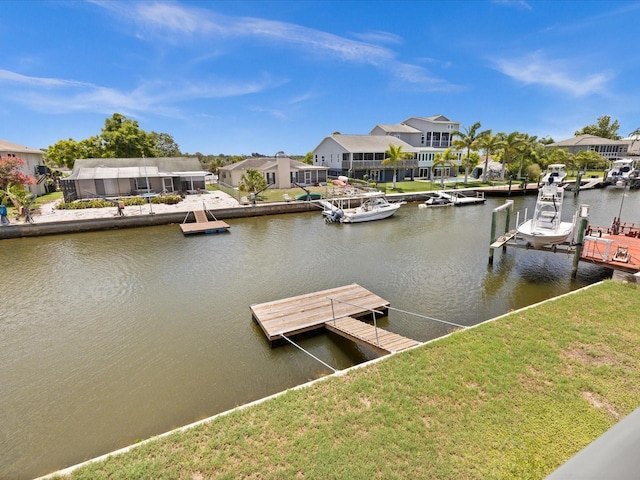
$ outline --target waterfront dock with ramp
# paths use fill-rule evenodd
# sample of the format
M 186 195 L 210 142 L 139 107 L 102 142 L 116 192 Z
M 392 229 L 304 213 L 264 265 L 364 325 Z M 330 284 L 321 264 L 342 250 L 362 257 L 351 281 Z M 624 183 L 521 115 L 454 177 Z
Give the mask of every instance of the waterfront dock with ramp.
M 315 330 L 325 329 L 384 354 L 406 349 L 421 343 L 376 327 L 376 319 L 387 314 L 390 303 L 372 292 L 357 284 L 351 284 L 345 286 L 254 305 L 250 306 L 254 321 L 260 326 L 271 345 L 284 338 Z M 361 317 L 373 317 L 374 325 L 358 320 Z

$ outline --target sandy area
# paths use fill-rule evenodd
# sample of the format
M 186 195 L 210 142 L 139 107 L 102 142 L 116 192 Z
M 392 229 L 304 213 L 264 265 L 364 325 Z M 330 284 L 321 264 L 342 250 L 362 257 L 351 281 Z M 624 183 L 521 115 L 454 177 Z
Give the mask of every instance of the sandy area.
M 151 213 L 166 213 L 185 212 L 196 210 L 212 210 L 239 206 L 238 200 L 221 191 L 214 191 L 192 195 L 186 195 L 183 201 L 175 205 L 157 204 L 148 204 L 140 206 L 127 206 L 124 210 L 125 216 L 140 215 L 147 215 Z M 33 223 L 44 223 L 60 221 L 116 217 L 118 214 L 116 206 L 103 208 L 94 208 L 75 210 L 57 210 L 55 206 L 63 200 L 41 205 L 32 215 Z M 11 224 L 19 224 L 24 223 L 24 218 L 19 219 L 9 218 Z

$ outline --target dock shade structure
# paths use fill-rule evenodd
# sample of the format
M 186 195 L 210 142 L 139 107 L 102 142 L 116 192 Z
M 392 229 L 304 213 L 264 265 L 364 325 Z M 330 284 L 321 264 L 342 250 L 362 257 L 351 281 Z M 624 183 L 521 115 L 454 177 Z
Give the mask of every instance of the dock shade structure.
M 61 181 L 64 198 L 66 202 L 82 199 L 100 197 L 121 197 L 155 193 L 180 194 L 197 192 L 206 188 L 205 178 L 210 175 L 208 171 L 203 170 L 198 159 L 194 157 L 155 157 L 153 158 L 140 158 L 80 159 L 76 160 L 71 175 Z

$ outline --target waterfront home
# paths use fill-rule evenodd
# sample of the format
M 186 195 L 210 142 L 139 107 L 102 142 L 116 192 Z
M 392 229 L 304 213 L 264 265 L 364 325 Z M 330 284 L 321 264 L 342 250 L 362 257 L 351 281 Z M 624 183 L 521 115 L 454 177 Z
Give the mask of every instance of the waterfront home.
M 607 160 L 616 160 L 620 158 L 626 157 L 630 142 L 623 140 L 613 140 L 592 135 L 580 135 L 568 139 L 546 145 L 545 148 L 560 148 L 566 150 L 568 153 L 577 154 L 581 151 L 594 151 Z
M 61 181 L 64 198 L 66 202 L 84 198 L 133 196 L 146 194 L 150 195 L 162 193 L 190 193 L 205 189 L 205 178 L 211 174 L 203 169 L 197 157 L 154 157 L 152 158 L 101 158 L 79 159 L 75 161 L 71 175 Z
M 433 172 L 433 165 L 436 155 L 453 146 L 453 132 L 459 129 L 459 123 L 451 120 L 442 114 L 428 117 L 411 117 L 397 124 L 376 124 L 368 135 L 343 135 L 335 133 L 325 138 L 312 152 L 314 165 L 328 166 L 330 174 L 334 176 L 344 175 L 354 178 L 362 178 L 366 175 L 371 180 L 381 182 L 392 182 L 393 172 L 397 168 L 398 179 L 430 178 L 442 176 L 458 176 L 455 166 L 460 164 L 460 152 L 453 164 L 440 167 L 444 172 Z M 402 151 L 413 155 L 397 167 L 382 164 L 390 144 L 402 147 Z
M 49 192 L 49 189 L 53 190 L 52 186 L 44 181 L 48 172 L 48 170 L 43 161 L 43 157 L 44 151 L 20 145 L 0 139 L 0 158 L 14 157 L 21 159 L 26 163 L 18 168 L 24 174 L 35 178 L 36 183 L 24 186 L 33 194 L 42 195 Z
M 328 167 L 307 164 L 292 159 L 284 153 L 280 152 L 273 157 L 251 157 L 239 162 L 219 168 L 218 173 L 220 183 L 233 188 L 237 188 L 244 174 L 250 169 L 257 170 L 265 177 L 267 184 L 279 189 L 288 189 L 294 187 L 294 183 L 304 186 L 309 186 L 326 184 Z

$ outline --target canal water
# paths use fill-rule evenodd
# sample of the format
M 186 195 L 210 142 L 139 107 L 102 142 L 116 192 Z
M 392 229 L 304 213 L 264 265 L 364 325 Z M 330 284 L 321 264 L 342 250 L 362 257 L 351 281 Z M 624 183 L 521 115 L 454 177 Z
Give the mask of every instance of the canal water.
M 506 199 L 489 199 L 484 206 L 420 209 L 415 202 L 403 206 L 391 220 L 353 225 L 324 224 L 320 212 L 229 220 L 231 231 L 227 234 L 184 237 L 177 225 L 1 241 L 0 270 L 3 282 L 0 297 L 0 478 L 31 478 L 68 466 L 327 374 L 331 371 L 291 345 L 270 349 L 259 327 L 252 322 L 249 305 L 357 282 L 390 302 L 392 307 L 468 326 L 606 278 L 608 270 L 581 263 L 576 280 L 570 280 L 571 256 L 516 249 L 497 253 L 493 267 L 488 266 L 491 209 L 503 204 Z M 639 193 L 610 189 L 581 192 L 579 199 L 567 193 L 564 218 L 569 219 L 579 203 L 589 204 L 592 224 L 609 225 L 623 205 L 622 221 L 639 222 Z M 303 347 L 338 370 L 375 358 L 373 354 L 333 335 L 324 334 L 299 340 Z M 393 311 L 380 326 L 423 342 L 447 334 L 452 328 L 429 320 Z M 533 209 L 535 197 L 517 197 L 516 210 Z

